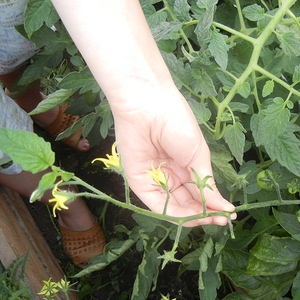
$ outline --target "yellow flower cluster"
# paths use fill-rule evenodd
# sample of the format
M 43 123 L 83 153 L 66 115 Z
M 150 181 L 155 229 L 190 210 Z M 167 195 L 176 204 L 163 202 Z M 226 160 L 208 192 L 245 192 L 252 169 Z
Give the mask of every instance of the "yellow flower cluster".
M 53 207 L 53 214 L 55 218 L 56 216 L 56 210 L 67 209 L 69 208 L 66 205 L 67 203 L 75 198 L 76 198 L 76 194 L 72 193 L 72 192 L 59 189 L 58 186 L 62 181 L 59 181 L 54 187 L 52 191 L 52 196 L 55 197 L 51 199 L 50 198 L 49 203 L 55 203 Z
M 117 142 L 114 142 L 112 146 L 112 155 L 106 154 L 107 158 L 97 158 L 92 161 L 93 164 L 96 161 L 100 161 L 104 163 L 105 167 L 105 169 L 109 169 L 114 171 L 119 174 L 121 174 L 123 173 L 123 169 L 121 165 L 120 158 L 119 154 L 117 153 L 116 148 Z
M 151 168 L 153 169 L 149 170 L 146 170 L 146 171 L 150 177 L 152 177 L 154 181 L 166 191 L 168 190 L 168 186 L 167 179 L 165 174 L 161 169 L 161 165 L 165 163 L 165 162 L 160 163 L 157 169 L 153 166 L 153 162 L 152 161 Z

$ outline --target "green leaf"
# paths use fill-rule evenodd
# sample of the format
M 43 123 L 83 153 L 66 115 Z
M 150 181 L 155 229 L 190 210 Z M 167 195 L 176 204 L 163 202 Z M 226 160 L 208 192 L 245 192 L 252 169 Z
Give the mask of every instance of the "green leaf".
M 229 106 L 230 108 L 233 112 L 236 111 L 244 113 L 247 113 L 249 110 L 249 105 L 247 103 L 235 102 L 230 102 Z
M 285 273 L 293 271 L 297 267 L 297 262 L 300 257 L 300 242 L 295 240 L 291 238 L 273 236 L 265 234 L 260 236 L 257 242 L 250 252 L 247 270 L 248 274 L 254 276 L 260 276 L 273 275 Z
M 245 82 L 241 84 L 238 88 L 238 90 L 237 90 L 240 95 L 244 98 L 248 98 L 251 92 L 251 87 L 249 83 L 247 82 Z
M 282 98 L 277 97 L 273 99 L 273 103 L 268 106 L 268 107 L 257 114 L 252 115 L 250 126 L 254 136 L 255 140 L 257 146 L 264 145 L 271 143 L 275 140 L 274 137 L 277 137 L 286 131 L 288 124 L 290 116 L 289 110 L 285 108 L 285 104 Z
M 255 4 L 248 6 L 244 8 L 243 9 L 242 11 L 244 15 L 248 20 L 253 21 L 258 21 L 264 18 L 264 8 L 256 4 Z
M 240 292 L 234 292 L 228 295 L 224 298 L 221 300 L 253 300 L 253 298 L 251 298 L 244 293 Z
M 60 89 L 49 95 L 47 95 L 47 97 L 45 100 L 41 101 L 35 109 L 28 114 L 32 115 L 37 114 L 48 111 L 49 110 L 53 108 L 58 106 L 66 101 L 70 96 L 74 94 L 74 90 Z
M 211 155 L 211 159 L 214 171 L 216 175 L 217 176 L 221 176 L 219 177 L 224 178 L 227 183 L 229 183 L 233 184 L 238 179 L 238 175 L 234 169 L 230 161 L 232 161 L 232 158 L 229 152 L 229 151 L 226 150 L 224 146 L 220 145 L 211 145 L 210 143 Z
M 107 100 L 102 100 L 99 106 L 99 108 L 100 116 L 102 117 L 102 121 L 100 127 L 100 133 L 102 137 L 102 138 L 106 138 L 108 134 L 110 129 L 112 128 L 113 124 L 114 123 L 112 114 L 109 103 Z
M 272 210 L 275 217 L 279 224 L 296 240 L 300 241 L 300 224 L 296 215 L 280 212 L 273 208 Z
M 294 70 L 292 79 L 293 83 L 297 83 L 300 82 L 300 65 L 296 65 Z
M 209 300 L 215 300 L 217 295 L 217 290 L 221 284 L 217 269 L 219 269 L 219 263 L 220 255 L 214 255 L 215 246 L 213 241 L 210 236 L 205 244 L 199 258 L 200 265 L 199 272 L 198 286 L 200 299 Z
M 298 272 L 293 282 L 292 288 L 291 292 L 292 292 L 293 299 L 300 299 L 300 272 Z
M 144 252 L 143 259 L 140 265 L 139 264 L 138 270 L 134 284 L 132 293 L 131 300 L 136 300 L 147 299 L 152 285 L 153 283 L 155 286 L 159 271 L 160 261 L 158 258 L 159 253 L 155 250 L 149 252 L 147 251 Z
M 300 54 L 300 42 L 297 36 L 294 32 L 285 32 L 281 34 L 278 37 L 280 41 L 280 45 L 284 53 L 288 56 L 299 56 Z
M 59 17 L 51 2 L 51 0 L 30 0 L 28 3 L 25 20 L 24 21 L 24 27 L 29 37 L 36 31 L 40 28 L 42 27 L 43 23 L 44 23 L 49 27 L 50 27 L 56 23 L 59 19 Z
M 228 59 L 228 50 L 229 48 L 227 44 L 226 45 L 227 36 L 220 33 L 216 30 L 215 30 L 213 31 L 212 32 L 210 41 L 208 47 L 217 64 L 223 69 L 227 69 Z
M 181 22 L 177 21 L 174 21 L 170 22 L 162 22 L 157 26 L 151 29 L 153 37 L 157 41 L 169 39 L 177 39 L 179 36 L 178 32 L 181 28 L 182 26 Z
M 277 160 L 281 165 L 285 167 L 291 172 L 300 177 L 300 161 L 299 157 L 300 149 L 300 142 L 298 138 L 289 129 L 287 131 L 273 139 L 272 143 L 265 143 L 264 146 L 272 161 Z
M 193 88 L 196 93 L 200 92 L 205 96 L 216 96 L 217 94 L 212 78 L 203 70 L 198 69 L 194 69 L 192 70 L 193 76 L 196 81 L 194 84 Z
M 224 134 L 224 138 L 230 150 L 237 161 L 240 165 L 243 163 L 243 156 L 245 144 L 245 134 L 244 134 L 246 131 L 243 127 L 241 123 L 237 122 L 235 124 L 226 126 L 225 132 Z
M 195 29 L 195 33 L 197 37 L 200 46 L 208 42 L 211 36 L 211 31 L 210 29 L 213 21 L 216 5 L 218 1 L 219 0 L 214 0 L 210 1 L 206 0 L 198 0 L 195 7 L 194 5 L 192 9 L 196 19 L 198 20 L 198 23 Z
M 190 9 L 190 6 L 187 0 L 175 0 L 174 5 L 174 12 L 177 17 L 180 21 L 187 22 L 191 20 L 191 17 L 189 13 Z
M 0 149 L 7 154 L 13 159 L 14 163 L 21 165 L 24 170 L 34 173 L 37 173 L 42 171 L 53 165 L 55 161 L 55 155 L 51 148 L 50 143 L 46 142 L 35 134 L 31 132 L 22 131 L 18 130 L 13 130 L 5 128 L 0 128 Z
M 18 84 L 22 85 L 26 85 L 42 78 L 49 72 L 49 69 L 54 69 L 60 64 L 63 57 L 63 55 L 60 51 L 50 55 L 36 55 L 35 58 L 34 63 L 28 66 L 25 70 L 22 76 L 18 82 Z
M 116 260 L 136 243 L 136 241 L 132 239 L 122 240 L 117 240 L 113 239 L 106 245 L 103 253 L 91 259 L 88 266 L 83 270 L 73 276 L 73 277 L 78 278 L 104 268 L 114 261 Z
M 93 76 L 88 67 L 83 68 L 80 72 L 74 72 L 70 73 L 62 79 L 62 80 L 59 85 L 60 88 L 71 90 L 79 90 L 82 95 L 86 92 L 91 91 L 94 93 L 100 92 L 100 88 L 98 84 L 95 80 Z
M 263 97 L 267 97 L 268 96 L 273 92 L 274 88 L 274 82 L 273 80 L 270 80 L 266 81 L 266 82 L 263 88 L 262 95 Z
M 211 116 L 211 112 L 207 107 L 207 103 L 202 102 L 198 102 L 194 100 L 190 100 L 189 103 L 194 113 L 199 125 L 208 122 Z
M 157 219 L 151 217 L 147 217 L 143 215 L 136 213 L 135 212 L 132 216 L 136 223 L 148 233 L 150 233 L 154 231 L 161 223 L 161 221 Z
M 38 188 L 31 194 L 30 199 L 30 203 L 32 203 L 36 201 L 37 200 L 39 200 L 48 189 L 52 189 L 55 182 L 57 178 L 58 174 L 55 172 L 50 172 L 46 174 L 45 174 L 39 182 Z
M 184 85 L 188 85 L 192 83 L 194 80 L 190 64 L 183 64 L 183 62 L 176 57 L 173 53 L 170 53 L 162 52 L 163 57 L 169 69 L 176 84 L 179 89 L 183 87 Z

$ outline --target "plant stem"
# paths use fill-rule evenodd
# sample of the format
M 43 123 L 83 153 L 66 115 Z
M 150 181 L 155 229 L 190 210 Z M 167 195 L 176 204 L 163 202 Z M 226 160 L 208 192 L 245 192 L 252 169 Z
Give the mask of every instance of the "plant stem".
M 236 94 L 238 89 L 247 79 L 254 69 L 265 74 L 269 72 L 258 66 L 258 61 L 263 47 L 265 43 L 273 32 L 276 26 L 283 17 L 287 12 L 292 5 L 297 1 L 295 0 L 285 0 L 280 8 L 273 17 L 262 32 L 258 38 L 254 39 L 249 37 L 244 39 L 252 43 L 254 47 L 252 53 L 250 60 L 248 65 L 244 71 L 235 83 L 225 98 L 220 104 L 216 119 L 216 123 L 215 127 L 216 131 L 215 136 L 216 139 L 220 139 L 222 137 L 221 132 L 222 114 L 223 116 L 224 111 Z M 285 84 L 284 86 L 289 90 L 291 89 L 289 85 Z M 281 81 L 276 77 L 276 82 Z M 295 90 L 295 94 L 300 94 L 300 93 Z M 240 33 L 235 33 L 238 35 L 243 35 Z M 276 76 L 270 74 L 274 77 Z
M 122 175 L 124 181 L 125 193 L 125 200 L 126 204 L 130 205 L 131 201 L 130 203 L 130 191 L 128 181 L 125 175 Z
M 292 93 L 297 96 L 300 97 L 300 92 L 294 88 L 292 87 L 284 81 L 274 75 L 258 65 L 255 65 L 253 69 L 259 72 L 263 75 L 264 75 L 270 79 L 276 82 L 285 88 L 291 93 Z
M 163 215 L 166 215 L 168 203 L 169 203 L 170 195 L 170 193 L 168 189 L 167 191 L 167 195 L 163 211 Z
M 300 204 L 300 200 L 269 200 L 271 201 L 258 202 L 254 203 L 244 204 L 241 205 L 236 207 L 235 212 L 239 212 L 253 209 L 269 207 L 275 206 L 294 205 L 298 205 Z
M 243 31 L 247 28 L 246 27 L 243 16 L 241 8 L 240 1 L 238 0 L 235 1 L 236 5 L 236 6 L 238 13 L 240 23 L 241 31 Z
M 195 51 L 192 46 L 188 38 L 182 28 L 180 28 L 179 32 L 187 45 L 190 54 L 195 52 Z M 179 20 L 177 18 L 171 9 L 167 1 L 165 0 L 163 0 L 164 5 L 166 9 L 170 15 L 173 20 L 175 21 Z

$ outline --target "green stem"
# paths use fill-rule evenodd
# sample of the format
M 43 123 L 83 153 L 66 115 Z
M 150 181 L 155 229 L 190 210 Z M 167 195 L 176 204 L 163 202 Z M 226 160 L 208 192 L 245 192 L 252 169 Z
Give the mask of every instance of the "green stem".
M 294 205 L 298 205 L 300 204 L 300 200 L 285 200 L 281 199 L 283 200 L 272 200 L 268 201 L 260 202 L 245 204 L 241 205 L 236 207 L 235 212 L 247 211 L 253 209 L 269 207 L 276 206 Z
M 163 211 L 163 215 L 166 215 L 167 209 L 168 204 L 170 199 L 170 193 L 168 189 L 167 191 L 167 195 Z
M 236 6 L 238 13 L 240 23 L 241 31 L 243 31 L 247 28 L 246 27 L 244 20 L 242 11 L 240 3 L 240 1 L 238 0 L 235 1 L 236 5 Z
M 255 65 L 253 69 L 259 72 L 263 75 L 264 75 L 270 79 L 276 82 L 285 88 L 291 93 L 292 93 L 297 96 L 300 97 L 300 92 L 293 87 L 288 84 L 284 81 L 274 75 L 258 65 Z
M 257 88 L 257 78 L 254 70 L 252 73 L 252 80 L 254 85 L 253 92 L 254 97 L 256 102 L 257 107 L 260 112 L 261 109 L 261 104 L 260 102 L 258 93 Z
M 131 201 L 130 203 L 130 191 L 128 181 L 125 175 L 122 174 L 123 180 L 124 180 L 125 194 L 125 200 L 126 204 L 130 205 Z
M 225 31 L 232 34 L 233 35 L 242 39 L 249 42 L 254 45 L 256 41 L 256 39 L 248 35 L 236 30 L 225 25 L 214 21 L 212 24 L 212 25 Z
M 177 223 L 182 225 L 188 222 L 208 217 L 219 216 L 223 216 L 229 218 L 232 212 L 224 212 L 226 211 L 218 212 L 204 212 L 190 216 L 186 217 L 175 217 L 161 214 L 150 211 L 146 209 L 141 208 L 134 205 L 125 203 L 117 200 L 113 198 L 98 190 L 92 186 L 80 179 L 74 176 L 74 180 L 79 184 L 94 192 L 94 194 L 86 192 L 76 194 L 79 196 L 95 198 L 107 201 L 121 207 L 143 215 L 166 221 Z M 275 206 L 292 205 L 300 205 L 300 200 L 271 200 L 269 201 L 261 202 L 245 204 L 236 207 L 235 212 L 239 212 L 259 208 Z
M 171 251 L 175 252 L 175 251 L 177 248 L 179 243 L 180 237 L 182 231 L 183 223 L 179 223 L 177 229 L 175 240 Z
M 182 28 L 181 27 L 179 31 L 187 46 L 188 46 L 189 52 L 190 54 L 195 52 L 195 51 L 192 46 L 188 38 Z M 163 0 L 164 5 L 171 17 L 174 21 L 176 21 L 178 20 L 176 16 L 171 9 L 167 1 L 165 0 Z
M 262 32 L 259 37 L 255 39 L 249 37 L 245 39 L 252 43 L 254 47 L 252 53 L 250 60 L 248 65 L 244 71 L 235 83 L 225 98 L 220 104 L 216 119 L 216 123 L 215 127 L 216 131 L 215 138 L 218 139 L 222 138 L 221 131 L 222 116 L 224 111 L 236 94 L 238 89 L 247 79 L 251 73 L 255 70 L 263 72 L 265 75 L 267 71 L 262 68 L 258 66 L 258 61 L 263 47 L 265 43 L 273 32 L 276 26 L 283 17 L 287 12 L 290 6 L 292 6 L 297 0 L 285 0 L 283 4 L 270 21 Z M 289 90 L 291 89 L 289 85 L 285 84 Z M 295 91 L 295 94 L 300 94 L 299 92 Z M 280 79 L 276 78 L 277 83 Z M 271 77 L 275 77 L 274 75 Z

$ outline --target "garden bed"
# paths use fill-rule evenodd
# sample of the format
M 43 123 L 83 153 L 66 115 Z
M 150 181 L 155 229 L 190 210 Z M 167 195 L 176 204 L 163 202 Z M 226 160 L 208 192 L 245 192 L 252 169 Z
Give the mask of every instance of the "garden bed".
M 4 187 L 0 187 L 0 243 L 1 247 L 0 256 L 0 261 L 6 270 L 16 259 L 25 256 L 28 251 L 28 259 L 25 266 L 24 281 L 31 291 L 32 295 L 32 299 L 42 299 L 43 296 L 39 297 L 37 294 L 41 289 L 43 285 L 42 281 L 50 279 L 58 281 L 65 276 L 59 263 L 44 238 L 35 222 L 28 211 L 23 199 L 16 193 Z M 77 299 L 76 295 L 70 295 L 71 299 Z

